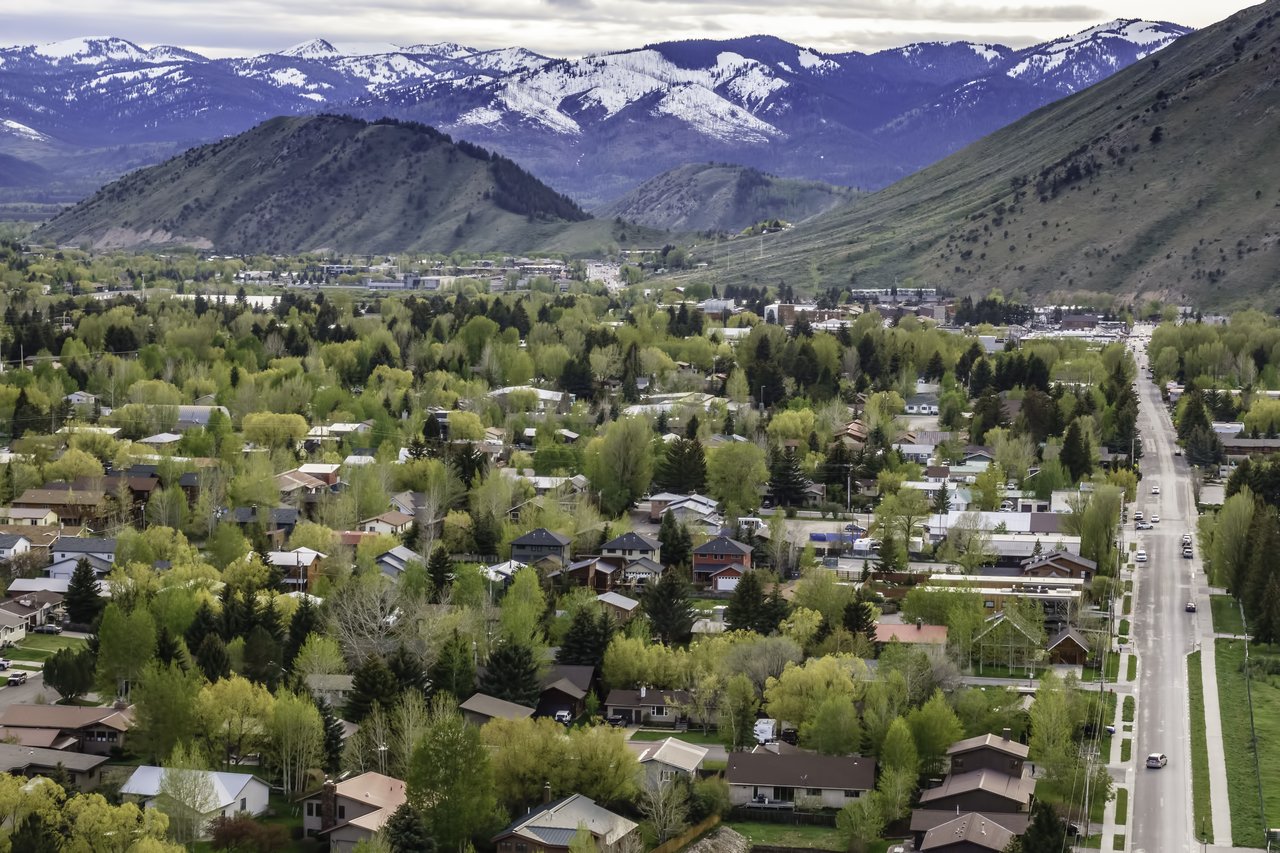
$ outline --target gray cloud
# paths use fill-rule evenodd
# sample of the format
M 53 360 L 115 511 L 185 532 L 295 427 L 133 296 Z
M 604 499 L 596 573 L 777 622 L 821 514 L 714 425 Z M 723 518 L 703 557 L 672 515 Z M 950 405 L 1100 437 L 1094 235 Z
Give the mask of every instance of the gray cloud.
M 776 0 L 355 0 L 344 6 L 317 4 L 312 0 L 113 0 L 108 12 L 101 0 L 31 0 L 5 10 L 4 43 L 39 43 L 86 35 L 117 35 L 145 45 L 174 44 L 218 56 L 251 54 L 281 49 L 318 35 L 336 43 L 419 43 L 450 40 L 482 48 L 519 45 L 553 56 L 570 56 L 626 48 L 665 40 L 769 34 L 824 51 L 874 50 L 915 41 L 966 39 L 1019 46 L 1054 38 L 1115 17 L 1156 17 L 1200 27 L 1249 4 L 1254 0 L 1063 0 L 796 0 L 783 9 Z

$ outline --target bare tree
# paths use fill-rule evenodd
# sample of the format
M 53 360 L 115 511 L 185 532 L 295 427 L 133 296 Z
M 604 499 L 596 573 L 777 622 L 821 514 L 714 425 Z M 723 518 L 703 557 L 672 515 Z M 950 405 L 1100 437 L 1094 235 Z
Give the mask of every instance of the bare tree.
M 373 654 L 383 654 L 391 651 L 394 645 L 394 630 L 398 617 L 397 608 L 398 596 L 392 580 L 382 573 L 362 577 L 354 576 L 339 588 L 327 601 L 330 625 L 344 652 L 349 659 L 358 664 Z
M 182 845 L 190 845 L 202 836 L 208 816 L 218 805 L 212 781 L 197 750 L 179 744 L 170 755 L 162 772 L 157 799 L 157 808 L 169 817 L 169 835 Z
M 659 779 L 649 779 L 642 790 L 639 805 L 641 812 L 649 819 L 660 843 L 678 834 L 688 825 L 689 805 L 689 797 L 687 781 L 682 778 L 674 778 L 663 781 Z

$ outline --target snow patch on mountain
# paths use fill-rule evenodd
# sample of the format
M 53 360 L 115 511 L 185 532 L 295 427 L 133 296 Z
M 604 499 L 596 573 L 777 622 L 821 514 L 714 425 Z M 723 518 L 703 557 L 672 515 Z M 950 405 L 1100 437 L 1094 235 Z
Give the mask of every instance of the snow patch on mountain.
M 668 116 L 681 120 L 705 135 L 721 141 L 748 144 L 766 144 L 773 138 L 783 136 L 781 132 L 742 109 L 725 101 L 703 87 L 691 84 L 684 84 L 672 88 L 652 110 L 653 115 Z
M 9 134 L 34 141 L 47 141 L 49 137 L 41 133 L 26 125 L 10 119 L 0 119 L 0 129 Z
M 1003 58 L 1003 54 L 992 45 L 988 44 L 967 43 L 971 50 L 985 61 L 993 63 L 998 61 Z
M 839 68 L 838 64 L 831 60 L 820 57 L 812 51 L 808 49 L 800 49 L 797 56 L 799 65 L 806 70 L 815 71 L 818 73 L 824 73 Z
M 278 52 L 277 55 L 294 58 L 314 60 L 333 59 L 342 57 L 341 53 L 329 42 L 321 38 L 314 38 Z
M 33 47 L 32 51 L 35 55 L 60 63 L 69 60 L 76 64 L 96 65 L 111 62 L 139 61 L 145 59 L 146 53 L 133 43 L 116 37 L 81 37 Z
M 420 44 L 401 47 L 402 51 L 407 54 L 428 56 L 449 59 L 461 59 L 478 53 L 475 49 L 451 42 L 441 42 L 432 44 Z

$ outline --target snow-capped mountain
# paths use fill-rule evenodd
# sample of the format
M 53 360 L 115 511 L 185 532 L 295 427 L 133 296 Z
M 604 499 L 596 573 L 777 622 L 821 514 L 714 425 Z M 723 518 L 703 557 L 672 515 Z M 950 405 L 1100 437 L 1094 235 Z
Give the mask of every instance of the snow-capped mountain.
M 1169 23 L 1117 20 L 1021 51 L 997 44 L 924 43 L 873 53 L 827 54 L 770 37 L 672 42 L 574 59 L 551 58 L 520 48 L 481 50 L 447 42 L 353 51 L 320 38 L 249 58 L 211 59 L 168 45 L 145 49 L 120 37 L 82 38 L 52 44 L 0 48 L 0 128 L 0 152 L 29 157 L 36 137 L 14 133 L 8 122 L 37 134 L 56 155 L 139 145 L 155 160 L 185 146 L 234 134 L 273 116 L 327 112 L 418 120 L 512 156 L 552 185 L 590 203 L 615 196 L 653 175 L 686 162 L 726 161 L 761 167 L 776 173 L 869 188 L 883 186 L 1057 98 L 1076 92 L 1165 46 L 1189 30 Z M 55 174 L 64 163 L 43 161 Z

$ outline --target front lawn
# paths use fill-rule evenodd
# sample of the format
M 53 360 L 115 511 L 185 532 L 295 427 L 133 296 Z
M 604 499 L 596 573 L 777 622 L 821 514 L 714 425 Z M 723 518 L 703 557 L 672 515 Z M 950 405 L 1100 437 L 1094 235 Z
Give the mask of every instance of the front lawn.
M 664 740 L 670 736 L 687 743 L 703 745 L 721 745 L 723 742 L 715 730 L 705 734 L 699 729 L 690 729 L 682 733 L 674 730 L 652 730 L 646 729 L 634 731 L 629 740 L 636 741 L 657 741 Z
M 37 650 L 44 650 L 51 653 L 64 648 L 82 648 L 86 643 L 86 639 L 78 637 L 71 637 L 59 634 L 29 634 L 20 642 L 19 647 Z
M 1266 810 L 1270 815 L 1280 815 L 1280 743 L 1280 675 L 1264 674 L 1267 669 L 1280 670 L 1280 648 L 1273 646 L 1251 647 L 1249 654 L 1253 665 L 1252 700 L 1258 747 L 1256 757 L 1251 742 L 1250 709 L 1242 667 L 1245 653 L 1243 641 L 1218 639 L 1216 643 L 1216 665 L 1233 838 L 1236 846 L 1259 847 L 1264 844 L 1264 827 L 1258 799 L 1259 771 Z M 1220 845 L 1224 839 L 1215 839 Z
M 834 827 L 782 823 L 742 822 L 732 821 L 724 824 L 747 838 L 755 845 L 835 851 L 842 851 L 848 848 Z
M 1210 598 L 1213 628 L 1216 633 L 1244 635 L 1245 629 L 1239 606 L 1233 597 L 1226 595 L 1212 595 Z

